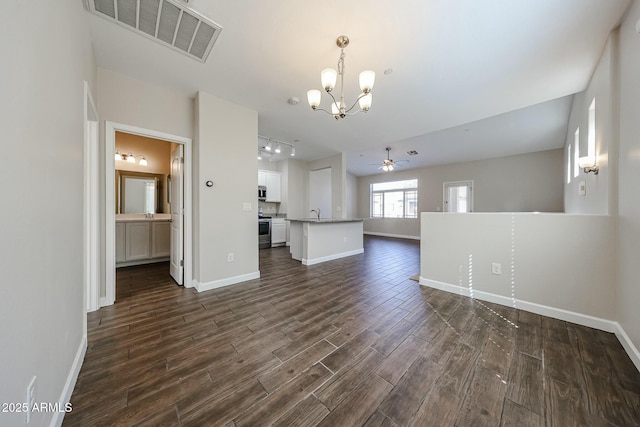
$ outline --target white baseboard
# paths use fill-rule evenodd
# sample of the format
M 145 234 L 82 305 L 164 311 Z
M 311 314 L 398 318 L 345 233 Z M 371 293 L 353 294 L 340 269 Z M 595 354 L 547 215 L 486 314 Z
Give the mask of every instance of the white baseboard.
M 617 328 L 615 334 L 618 339 L 632 361 L 638 370 L 640 372 L 640 352 L 636 346 L 633 343 L 620 324 L 616 322 Z
M 77 379 L 80 372 L 87 348 L 87 338 L 85 334 L 82 338 L 72 365 L 60 397 L 58 401 L 61 408 L 64 408 L 66 404 L 70 402 L 71 397 L 76 384 Z M 58 427 L 62 426 L 63 420 L 65 412 L 55 411 L 51 421 L 50 426 L 54 427 Z
M 260 278 L 260 271 L 255 272 L 237 276 L 227 278 L 204 283 L 201 283 L 194 280 L 194 286 L 198 292 L 202 292 L 222 287 L 228 286 L 247 281 Z
M 303 265 L 307 265 L 308 266 L 325 262 L 337 259 L 364 253 L 364 249 L 363 248 L 341 253 L 333 254 L 328 256 L 315 258 L 311 259 L 307 259 L 303 258 L 301 261 Z
M 99 306 L 100 308 L 115 304 L 114 303 L 114 301 L 111 301 L 109 300 L 105 297 L 100 297 L 99 300 Z
M 640 353 L 622 328 L 618 322 L 613 321 L 571 311 L 507 297 L 473 289 L 473 298 L 523 310 L 553 318 L 578 324 L 607 332 L 614 333 L 638 370 L 640 371 Z M 419 284 L 425 286 L 464 296 L 471 297 L 471 291 L 467 288 L 425 278 L 420 276 Z
M 385 233 L 366 231 L 364 231 L 363 234 L 368 235 L 397 238 L 416 240 L 420 240 L 420 236 L 403 235 L 397 234 Z

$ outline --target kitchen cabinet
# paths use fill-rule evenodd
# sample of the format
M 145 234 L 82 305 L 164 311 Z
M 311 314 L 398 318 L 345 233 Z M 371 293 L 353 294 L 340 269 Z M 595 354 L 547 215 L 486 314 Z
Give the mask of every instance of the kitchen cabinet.
M 281 176 L 280 172 L 271 171 L 263 170 L 258 170 L 258 186 L 266 186 L 267 192 L 266 202 L 270 202 L 281 203 Z
M 286 224 L 284 218 L 272 218 L 271 241 L 271 246 L 277 246 L 284 245 L 286 242 Z
M 147 220 L 143 221 L 129 221 L 116 223 L 116 266 L 127 266 L 164 261 L 168 260 L 170 255 L 170 221 L 154 221 Z

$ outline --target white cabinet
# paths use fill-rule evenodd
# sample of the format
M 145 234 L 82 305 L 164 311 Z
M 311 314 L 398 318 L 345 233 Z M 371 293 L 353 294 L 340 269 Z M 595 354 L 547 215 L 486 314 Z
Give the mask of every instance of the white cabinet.
M 286 243 L 286 224 L 284 218 L 272 218 L 271 240 L 272 246 L 282 245 Z
M 170 251 L 171 231 L 170 222 L 151 222 L 151 258 L 166 257 L 170 257 Z
M 117 266 L 127 266 L 168 260 L 170 255 L 170 222 L 166 221 L 132 221 L 128 222 L 116 222 L 116 262 Z
M 266 202 L 281 202 L 281 177 L 280 173 L 274 172 L 267 172 L 266 175 L 266 181 L 267 193 Z
M 261 186 L 266 186 L 266 175 L 265 171 L 259 170 L 258 171 L 258 185 Z
M 148 222 L 132 222 L 126 223 L 125 250 L 125 261 L 132 261 L 150 258 L 150 249 L 149 245 L 150 237 L 150 227 Z
M 266 202 L 272 202 L 281 203 L 281 176 L 280 172 L 269 171 L 265 170 L 258 170 L 258 186 L 266 186 L 267 192 Z
M 116 222 L 116 263 L 125 262 L 126 258 L 125 254 L 126 240 L 126 224 L 121 222 Z

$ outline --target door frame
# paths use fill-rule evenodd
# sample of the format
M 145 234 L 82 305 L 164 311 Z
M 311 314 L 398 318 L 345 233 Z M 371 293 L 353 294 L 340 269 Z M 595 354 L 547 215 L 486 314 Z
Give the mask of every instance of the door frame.
M 93 100 L 88 82 L 84 80 L 84 111 L 83 115 L 84 125 L 84 253 L 85 309 L 85 313 L 99 310 L 100 280 L 100 249 L 99 206 L 100 188 L 99 169 L 99 118 L 95 104 Z M 85 329 L 84 333 L 86 336 L 86 320 L 84 324 Z
M 469 188 L 468 203 L 469 210 L 466 212 L 469 213 L 474 212 L 474 184 L 474 180 L 465 180 L 461 181 L 455 181 L 443 182 L 443 212 L 448 212 L 447 201 L 447 191 L 448 187 L 460 187 L 465 186 Z
M 184 187 L 184 273 L 183 282 L 185 287 L 193 287 L 192 225 L 192 139 L 167 133 L 124 124 L 106 121 L 105 126 L 105 246 L 105 269 L 106 295 L 99 305 L 103 306 L 112 305 L 115 301 L 115 161 L 114 157 L 115 149 L 115 139 L 117 131 L 182 144 L 184 148 L 184 168 L 183 173 Z

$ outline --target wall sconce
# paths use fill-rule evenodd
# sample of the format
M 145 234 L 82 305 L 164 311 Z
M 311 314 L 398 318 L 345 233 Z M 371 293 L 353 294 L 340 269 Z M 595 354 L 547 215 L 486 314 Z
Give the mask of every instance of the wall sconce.
M 594 156 L 586 156 L 584 157 L 580 157 L 578 162 L 579 166 L 579 167 L 583 169 L 585 173 L 594 173 L 594 175 L 597 175 L 599 171 L 599 166 L 596 165 L 596 157 Z

